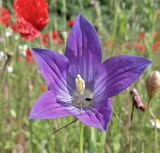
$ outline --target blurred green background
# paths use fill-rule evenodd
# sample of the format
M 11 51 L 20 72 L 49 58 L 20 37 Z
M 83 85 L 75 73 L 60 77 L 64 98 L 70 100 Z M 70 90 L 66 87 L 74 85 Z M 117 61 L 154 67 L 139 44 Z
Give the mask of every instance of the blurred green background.
M 24 41 L 16 32 L 7 38 L 6 34 L 10 29 L 0 24 L 0 51 L 4 53 L 3 58 L 0 56 L 0 76 L 4 76 L 0 83 L 0 153 L 79 153 L 79 121 L 53 135 L 52 134 L 55 130 L 67 124 L 73 120 L 73 117 L 67 117 L 51 120 L 29 120 L 28 116 L 32 106 L 36 100 L 44 91 L 46 86 L 44 81 L 38 72 L 35 62 L 31 63 L 26 61 L 26 56 L 23 55 L 23 46 L 26 45 L 29 47 L 46 47 L 61 53 L 65 52 L 66 36 L 71 27 L 67 25 L 67 21 L 71 19 L 75 19 L 76 15 L 80 12 L 93 24 L 97 31 L 100 39 L 103 51 L 103 60 L 111 56 L 121 54 L 128 54 L 147 57 L 154 63 L 147 68 L 143 74 L 131 87 L 112 99 L 114 112 L 107 132 L 103 132 L 97 129 L 85 126 L 84 133 L 84 153 L 150 153 L 155 152 L 154 128 L 150 122 L 151 117 L 147 111 L 143 112 L 134 108 L 134 114 L 132 122 L 130 121 L 132 106 L 132 102 L 129 91 L 134 86 L 138 91 L 145 105 L 148 101 L 145 84 L 146 79 L 149 73 L 154 70 L 160 70 L 160 45 L 156 45 L 156 49 L 154 49 L 155 44 L 160 41 L 160 0 L 70 0 L 48 0 L 49 12 L 49 24 L 43 29 L 42 33 L 46 33 L 53 30 L 57 31 L 64 43 L 55 43 L 50 40 L 47 46 L 42 45 L 39 38 L 32 41 Z M 160 116 L 160 97 L 159 93 L 152 99 L 152 110 L 158 120 Z M 14 14 L 13 5 L 13 0 L 3 0 L 2 5 L 10 10 L 13 22 L 15 21 Z M 160 150 L 160 132 L 158 128 L 158 147 Z M 7 57 L 11 58 L 7 64 Z M 7 70 L 10 66 L 13 71 Z

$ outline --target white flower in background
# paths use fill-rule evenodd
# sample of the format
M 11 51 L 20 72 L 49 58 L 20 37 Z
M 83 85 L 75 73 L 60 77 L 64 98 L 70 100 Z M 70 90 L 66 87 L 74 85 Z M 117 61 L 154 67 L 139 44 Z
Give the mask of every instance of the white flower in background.
M 63 31 L 62 34 L 63 39 L 66 41 L 67 39 L 68 33 L 65 31 Z
M 13 32 L 13 30 L 9 27 L 8 27 L 5 33 L 5 36 L 8 37 L 12 36 Z
M 160 128 L 160 119 L 156 119 L 156 126 L 159 130 Z M 153 120 L 150 120 L 152 126 L 155 126 L 155 124 Z
M 3 51 L 0 51 L 0 58 L 3 58 L 5 55 Z
M 28 45 L 24 44 L 25 45 L 20 45 L 18 46 L 20 55 L 25 56 L 26 56 L 26 51 L 28 47 Z
M 4 60 L 6 57 L 4 52 L 2 51 L 0 51 L 0 62 Z
M 10 65 L 8 65 L 6 70 L 7 70 L 8 73 L 13 73 L 13 67 Z
M 19 35 L 15 35 L 14 38 L 17 40 L 19 40 Z

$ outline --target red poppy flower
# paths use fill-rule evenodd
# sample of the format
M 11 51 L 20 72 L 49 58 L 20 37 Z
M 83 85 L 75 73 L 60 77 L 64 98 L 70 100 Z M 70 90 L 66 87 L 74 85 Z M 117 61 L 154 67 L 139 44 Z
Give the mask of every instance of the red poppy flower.
M 134 42 L 126 42 L 125 45 L 126 48 L 133 47 L 139 51 L 143 53 L 145 51 L 145 47 L 140 43 L 136 41 L 132 41 Z
M 49 35 L 50 34 L 46 33 L 42 35 L 42 42 L 44 46 L 47 46 L 48 45 L 48 41 Z
M 63 42 L 63 41 L 59 35 L 57 31 L 52 31 L 52 39 L 53 43 L 58 44 L 62 44 Z M 43 33 L 42 39 L 43 45 L 46 46 L 48 45 L 49 37 L 49 33 L 45 33 L 44 35 Z
M 29 40 L 31 40 L 37 37 L 41 34 L 41 30 L 45 27 L 48 22 L 48 5 L 46 0 L 14 0 L 14 7 L 16 19 L 16 22 L 18 31 L 24 39 Z
M 145 35 L 145 33 L 144 32 L 140 32 L 138 35 L 138 38 L 143 41 L 144 41 Z
M 158 37 L 159 33 L 158 32 L 154 32 L 153 35 L 154 38 L 156 39 Z
M 33 63 L 34 59 L 31 52 L 29 48 L 26 50 L 26 62 L 31 63 Z
M 157 51 L 158 49 L 159 47 L 160 49 L 160 40 L 159 40 L 152 45 L 152 49 L 153 51 Z
M 106 41 L 105 44 L 106 49 L 107 48 L 112 48 L 115 44 L 116 46 L 116 41 L 114 39 L 110 39 Z
M 16 24 L 12 24 L 14 25 L 11 25 L 11 27 L 14 32 L 18 32 L 18 26 Z
M 47 90 L 46 86 L 45 85 L 41 85 L 41 91 L 43 92 Z
M 67 21 L 67 25 L 71 27 L 72 27 L 73 23 L 74 25 L 74 21 L 75 20 L 71 19 Z
M 63 42 L 63 41 L 60 37 L 57 31 L 53 31 L 52 34 L 52 38 L 54 43 L 58 44 L 62 44 Z
M 140 43 L 138 42 L 134 42 L 133 44 L 136 49 L 143 53 L 145 50 L 144 46 Z
M 3 7 L 1 8 L 0 9 L 0 23 L 1 23 L 6 26 L 9 26 L 11 21 L 10 14 L 10 12 L 7 8 Z

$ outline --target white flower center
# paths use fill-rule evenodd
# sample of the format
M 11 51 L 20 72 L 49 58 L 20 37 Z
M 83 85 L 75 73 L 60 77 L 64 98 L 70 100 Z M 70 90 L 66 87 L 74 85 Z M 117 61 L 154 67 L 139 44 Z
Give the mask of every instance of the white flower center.
M 75 80 L 76 91 L 75 92 L 73 95 L 72 100 L 72 104 L 77 107 L 83 109 L 81 108 L 88 107 L 90 104 L 91 106 L 92 101 L 91 96 L 91 92 L 87 89 L 85 87 L 85 82 L 82 78 L 80 74 L 78 74 Z
M 85 87 L 85 82 L 80 75 L 81 74 L 78 74 L 75 80 L 76 90 L 77 88 L 78 93 L 82 95 L 84 91 Z

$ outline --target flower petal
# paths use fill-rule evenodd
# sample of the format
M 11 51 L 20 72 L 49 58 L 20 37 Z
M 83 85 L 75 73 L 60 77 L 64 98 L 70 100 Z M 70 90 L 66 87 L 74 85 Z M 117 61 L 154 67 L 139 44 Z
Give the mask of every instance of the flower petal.
M 16 20 L 17 32 L 19 32 L 22 37 L 26 40 L 32 40 L 40 36 L 41 32 L 41 30 L 45 27 L 48 22 L 48 4 L 46 0 L 26 0 L 28 1 L 20 0 L 14 0 L 14 4 L 13 6 L 15 14 Z
M 110 58 L 103 63 L 104 69 L 102 73 L 96 78 L 95 82 L 93 95 L 95 99 L 95 101 L 100 101 L 104 99 L 112 97 L 118 94 L 129 86 L 138 79 L 138 78 L 142 73 L 147 66 L 152 63 L 148 59 L 141 57 L 125 55 L 121 55 L 119 56 L 115 56 Z
M 102 106 L 98 108 L 94 108 L 90 110 L 86 110 L 86 113 L 83 113 L 79 115 L 77 115 L 77 118 L 85 124 L 89 126 L 90 126 L 101 129 L 102 130 L 106 130 L 108 127 L 108 125 L 112 116 L 112 102 L 109 100 L 107 100 Z
M 41 32 L 32 25 L 33 24 L 27 22 L 24 18 L 20 17 L 19 17 L 17 21 L 16 28 L 17 28 L 16 31 L 19 32 L 23 39 L 28 40 L 32 40 L 40 36 L 41 34 Z
M 31 113 L 30 111 L 29 119 L 49 119 L 61 117 L 66 116 L 72 115 L 74 114 L 73 111 L 74 110 L 73 106 L 69 106 L 69 104 L 62 105 L 61 103 L 58 103 L 56 98 L 52 91 L 47 91 L 43 94 L 42 94 L 32 108 Z M 75 113 L 77 111 L 76 109 Z
M 68 89 L 72 88 L 67 84 L 66 79 L 66 72 L 68 69 L 68 59 L 64 56 L 55 52 L 45 49 L 38 49 L 35 48 L 31 50 L 36 61 L 40 72 L 43 77 L 47 83 L 48 86 L 50 90 L 54 91 L 55 94 L 57 98 L 61 98 L 60 97 L 67 100 L 68 99 L 70 99 L 70 97 Z
M 85 80 L 86 84 L 88 83 L 94 78 L 97 71 L 97 66 L 101 64 L 102 55 L 101 46 L 96 32 L 93 26 L 80 14 L 79 14 L 76 19 L 73 26 L 69 36 L 66 48 L 65 55 L 69 60 L 70 62 L 70 66 L 69 71 L 72 75 L 74 80 L 76 78 L 77 74 L 80 74 L 83 79 Z
M 21 23 L 21 19 L 18 18 L 22 18 L 27 22 L 31 24 L 32 24 L 32 26 L 38 30 L 42 30 L 46 25 L 48 22 L 48 4 L 46 0 L 25 0 L 27 1 L 21 0 L 14 0 L 14 4 L 13 5 L 15 13 L 16 19 L 16 20 L 20 25 Z

